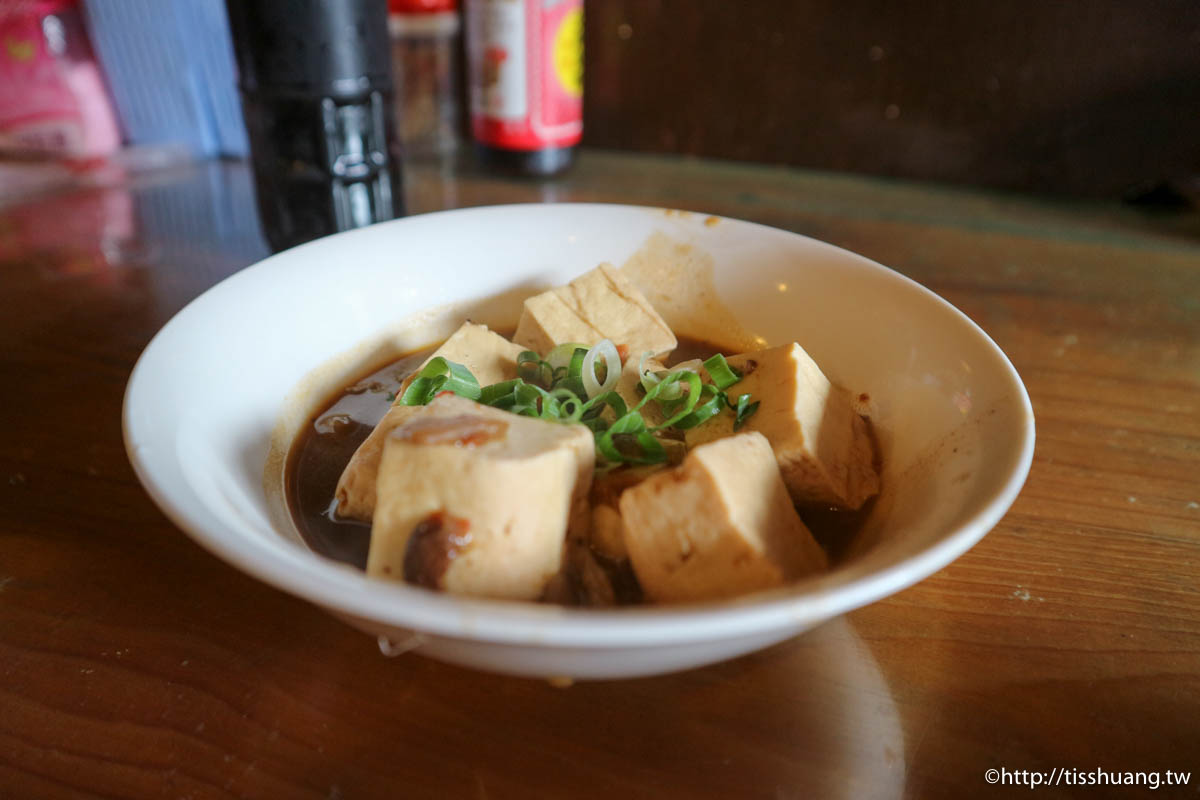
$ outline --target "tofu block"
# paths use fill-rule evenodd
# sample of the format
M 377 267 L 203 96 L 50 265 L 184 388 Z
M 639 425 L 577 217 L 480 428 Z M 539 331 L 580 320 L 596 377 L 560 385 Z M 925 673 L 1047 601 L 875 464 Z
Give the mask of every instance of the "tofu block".
M 449 395 L 436 398 L 386 437 L 378 473 L 375 508 L 367 566 L 370 575 L 459 594 L 494 598 L 536 600 L 561 567 L 569 523 L 583 513 L 594 467 L 593 435 L 586 427 L 549 422 L 490 408 L 460 397 Z
M 760 351 L 728 357 L 727 362 L 744 376 L 727 391 L 731 399 L 746 392 L 762 404 L 740 430 L 761 432 L 772 446 L 784 481 L 794 502 L 804 505 L 825 505 L 854 510 L 879 491 L 879 477 L 874 466 L 874 450 L 865 422 L 854 410 L 849 393 L 829 382 L 817 365 L 799 345 L 794 343 Z M 695 446 L 733 434 L 734 415 L 729 410 L 687 432 L 688 446 Z
M 618 508 L 612 505 L 593 505 L 591 509 L 590 530 L 590 545 L 594 550 L 615 561 L 628 560 L 628 553 L 625 546 L 623 521 Z
M 627 489 L 668 468 L 664 465 L 656 465 L 625 466 L 606 473 L 594 476 L 589 496 L 590 514 L 589 544 L 593 550 L 614 561 L 628 560 L 623 524 L 619 509 L 620 497 Z
M 742 433 L 697 447 L 689 453 L 680 466 L 652 476 L 621 493 L 619 504 L 624 526 L 626 546 L 635 573 L 647 598 L 657 602 L 686 602 L 724 598 L 775 587 L 826 568 L 826 557 L 796 512 L 785 487 L 769 443 L 760 433 Z
M 630 359 L 636 363 L 644 352 L 664 355 L 678 345 L 674 334 L 645 297 L 624 274 L 610 264 L 602 264 L 562 287 L 552 289 L 527 299 L 513 341 L 544 356 L 559 343 L 576 342 L 591 346 L 606 338 L 627 349 Z
M 335 490 L 338 516 L 370 522 L 375 506 L 377 473 L 385 439 L 391 431 L 411 418 L 421 408 L 394 404 L 356 451 L 343 471 Z M 523 349 L 482 325 L 467 321 L 446 340 L 422 365 L 439 356 L 466 366 L 483 386 L 516 378 L 516 358 Z M 398 397 L 416 375 L 415 371 L 401 386 Z

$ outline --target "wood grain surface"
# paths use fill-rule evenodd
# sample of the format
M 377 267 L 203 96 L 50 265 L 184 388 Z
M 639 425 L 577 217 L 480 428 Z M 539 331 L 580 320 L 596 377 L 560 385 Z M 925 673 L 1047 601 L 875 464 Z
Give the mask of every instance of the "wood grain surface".
M 1159 789 L 1153 796 L 1196 796 L 1200 777 L 1200 221 L 1195 212 L 1152 217 L 1113 205 L 1066 204 L 992 193 L 711 162 L 585 151 L 576 170 L 554 183 L 515 182 L 481 175 L 468 164 L 410 169 L 409 203 L 416 210 L 530 200 L 618 201 L 687 208 L 759 221 L 831 241 L 888 264 L 940 293 L 981 325 L 1009 355 L 1030 389 L 1038 425 L 1038 449 L 1027 485 L 1009 515 L 973 550 L 917 586 L 766 651 L 708 668 L 651 679 L 577 684 L 568 688 L 474 672 L 412 656 L 384 659 L 374 642 L 307 603 L 264 586 L 203 551 L 165 519 L 139 486 L 123 452 L 120 425 L 122 393 L 134 360 L 156 330 L 189 299 L 258 256 L 261 246 L 227 208 L 245 202 L 246 170 L 238 164 L 209 164 L 99 189 L 54 195 L 0 210 L 0 741 L 0 797 L 7 798 L 698 798 L 1029 796 L 1027 786 L 986 784 L 985 770 L 1191 771 L 1190 786 Z M 1142 788 L 1062 785 L 1037 789 L 1040 797 L 1141 796 Z

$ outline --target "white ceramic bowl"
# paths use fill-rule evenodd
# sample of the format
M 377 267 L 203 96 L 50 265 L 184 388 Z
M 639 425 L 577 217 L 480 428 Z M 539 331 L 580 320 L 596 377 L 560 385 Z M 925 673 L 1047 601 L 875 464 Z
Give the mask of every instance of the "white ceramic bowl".
M 960 556 L 996 524 L 1017 496 L 1031 464 L 1034 442 L 1033 413 L 1023 384 L 1002 351 L 963 314 L 918 284 L 865 258 L 799 235 L 745 222 L 639 207 L 565 204 L 490 207 L 422 215 L 319 240 L 267 259 L 225 280 L 186 306 L 149 344 L 131 375 L 123 408 L 127 451 L 141 481 L 165 514 L 203 546 L 247 573 L 330 610 L 357 627 L 434 658 L 494 671 L 544 677 L 611 678 L 653 674 L 705 664 L 762 648 L 912 585 Z M 864 396 L 883 450 L 885 489 L 843 564 L 822 576 L 771 592 L 718 604 L 597 610 L 465 599 L 373 579 L 308 551 L 281 508 L 281 450 L 329 392 L 389 354 L 446 336 L 466 314 L 495 326 L 515 325 L 521 297 L 574 277 L 603 261 L 623 265 L 639 252 L 638 264 L 661 259 L 668 290 L 651 298 L 681 331 L 721 340 L 734 319 L 765 343 L 800 342 L 833 380 Z

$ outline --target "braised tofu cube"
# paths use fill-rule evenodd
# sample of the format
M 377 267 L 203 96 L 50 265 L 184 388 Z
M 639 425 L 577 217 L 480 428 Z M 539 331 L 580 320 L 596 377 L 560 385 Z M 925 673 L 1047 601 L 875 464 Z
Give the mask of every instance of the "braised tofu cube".
M 613 561 L 628 560 L 622 520 L 619 509 L 620 498 L 625 490 L 666 469 L 666 465 L 656 464 L 639 466 L 625 465 L 613 470 L 594 476 L 589 497 L 591 520 L 589 542 L 592 549 Z
M 799 517 L 786 490 L 769 443 L 760 433 L 743 433 L 696 447 L 678 467 L 651 476 L 621 494 L 619 503 L 627 550 L 635 573 L 647 598 L 658 602 L 684 602 L 724 598 L 775 587 L 827 567 L 825 555 Z
M 439 356 L 468 368 L 482 386 L 516 378 L 516 358 L 525 349 L 492 331 L 487 326 L 467 321 L 461 326 L 421 365 L 423 366 Z M 412 376 L 404 382 L 402 388 L 406 388 Z
M 597 552 L 614 561 L 625 560 L 629 557 L 625 547 L 623 523 L 618 507 L 611 505 L 593 505 L 591 509 L 589 545 Z
M 374 510 L 377 472 L 385 438 L 391 431 L 411 418 L 421 407 L 399 405 L 399 398 L 416 373 L 402 383 L 396 402 L 354 453 L 340 477 L 336 490 L 337 512 L 342 517 L 370 522 Z M 439 356 L 466 366 L 483 386 L 516 378 L 516 358 L 523 349 L 482 325 L 467 321 L 421 365 Z
M 516 343 L 543 355 L 559 344 L 575 342 L 591 346 L 606 338 L 626 348 L 631 359 L 639 359 L 642 353 L 664 354 L 677 346 L 675 335 L 645 297 L 624 274 L 610 264 L 602 264 L 562 287 L 549 290 L 526 300 L 514 338 Z
M 761 351 L 733 356 L 726 361 L 744 377 L 726 391 L 731 399 L 747 392 L 760 406 L 740 430 L 761 432 L 772 445 L 785 484 L 797 504 L 834 506 L 845 509 L 857 509 L 880 489 L 879 477 L 874 466 L 874 449 L 864 420 L 855 412 L 848 392 L 832 384 L 800 345 L 794 343 Z M 686 433 L 690 447 L 734 434 L 734 415 L 727 411 Z
M 458 594 L 497 598 L 533 600 L 541 596 L 549 580 L 560 571 L 568 525 L 586 515 L 586 501 L 594 465 L 593 435 L 586 427 L 544 421 L 486 407 L 459 396 L 439 396 L 386 437 L 378 472 L 375 507 L 367 566 L 367 574 Z

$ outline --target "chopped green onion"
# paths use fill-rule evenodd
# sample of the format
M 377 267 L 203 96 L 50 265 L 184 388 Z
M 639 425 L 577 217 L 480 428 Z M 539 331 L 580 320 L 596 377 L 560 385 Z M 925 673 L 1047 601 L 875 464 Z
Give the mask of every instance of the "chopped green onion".
M 578 378 L 582 376 L 584 363 L 589 349 L 582 347 L 577 347 L 573 352 L 567 364 L 567 376 L 573 378 Z
M 749 402 L 750 398 L 750 394 L 743 394 L 738 396 L 736 403 L 729 402 L 730 407 L 735 411 L 735 419 L 733 430 L 736 431 L 740 429 L 750 417 L 758 410 L 761 401 Z
M 578 422 L 583 414 L 585 404 L 578 395 L 567 389 L 562 388 L 552 390 L 548 393 L 547 398 L 557 404 L 555 420 L 566 423 Z
M 643 353 L 638 379 L 646 394 L 631 409 L 615 390 L 620 361 L 614 345 L 606 340 L 592 349 L 572 343 L 558 346 L 543 360 L 535 351 L 522 351 L 517 358 L 518 378 L 482 387 L 466 367 L 439 357 L 431 360 L 411 381 L 397 402 L 403 405 L 424 405 L 443 392 L 450 392 L 511 413 L 567 424 L 585 424 L 594 434 L 600 471 L 621 464 L 655 464 L 669 461 L 667 445 L 684 448 L 683 443 L 658 438 L 665 429 L 687 430 L 713 418 L 727 406 L 735 413 L 734 431 L 739 429 L 760 406 L 745 393 L 732 400 L 725 391 L 741 378 L 719 353 L 702 363 L 713 383 L 702 381 L 695 361 L 653 374 L 645 369 L 651 353 Z M 654 400 L 667 420 L 650 428 L 641 409 Z
M 556 370 L 560 368 L 568 366 L 574 359 L 578 351 L 581 350 L 586 354 L 588 346 L 578 343 L 565 343 L 556 346 L 547 354 L 545 360 L 550 366 Z
M 537 353 L 527 350 L 521 352 L 517 358 L 517 369 L 518 377 L 530 383 L 548 386 L 551 382 L 554 370 L 546 361 L 541 360 Z
M 738 382 L 742 378 L 728 364 L 724 356 L 718 353 L 703 362 L 703 366 L 709 374 L 717 388 L 723 391 Z
M 596 448 L 605 461 L 612 463 L 652 464 L 665 462 L 668 456 L 662 443 L 647 430 L 645 422 L 640 413 L 632 411 L 618 419 L 610 428 L 596 435 Z
M 662 403 L 669 403 L 680 400 L 684 397 L 687 384 L 679 381 L 674 381 L 663 387 L 656 396 L 657 400 Z M 656 379 L 656 384 L 661 384 L 665 378 L 669 376 L 670 372 L 664 371 L 657 374 Z
M 621 368 L 621 359 L 615 344 L 610 339 L 603 339 L 588 351 L 581 365 L 582 381 L 588 397 L 614 390 L 620 378 Z M 603 365 L 603 376 L 598 375 L 597 363 Z
M 518 378 L 547 390 L 565 388 L 581 398 L 587 395 L 581 378 L 583 362 L 588 350 L 585 346 L 570 343 L 556 346 L 543 361 L 534 351 L 523 351 L 518 358 Z
M 542 395 L 546 393 L 540 388 L 519 378 L 488 386 L 482 390 L 479 402 L 497 408 L 525 416 L 540 417 L 543 413 Z
M 552 384 L 552 388 L 566 388 L 581 398 L 587 398 L 587 394 L 582 376 L 583 366 L 588 350 L 584 346 L 573 346 L 575 347 L 565 367 L 559 367 L 555 369 L 555 378 Z
M 433 359 L 420 371 L 401 396 L 399 404 L 412 406 L 428 404 L 438 393 L 448 391 L 475 401 L 480 395 L 481 389 L 476 379 L 465 366 L 449 361 L 442 356 Z
M 646 351 L 641 354 L 638 368 L 639 382 L 643 389 L 647 392 L 651 391 L 661 380 L 662 375 L 649 372 L 646 365 L 647 360 L 653 356 L 652 351 Z
M 542 362 L 541 358 L 536 352 L 529 350 L 524 350 L 519 353 L 516 360 L 518 371 L 519 372 L 530 367 L 538 367 Z
M 717 415 L 723 410 L 727 402 L 725 395 L 711 384 L 705 384 L 702 393 L 702 400 L 692 412 L 676 420 L 673 426 L 685 430 L 695 427 Z
M 686 383 L 687 392 L 685 397 L 679 403 L 682 407 L 672 406 L 673 415 L 654 429 L 659 430 L 672 426 L 692 412 L 700 401 L 704 389 L 698 373 L 687 371 L 678 371 L 670 374 L 665 378 L 641 400 L 634 410 L 638 410 L 649 401 L 670 390 L 673 385 Z
M 545 392 L 535 385 L 523 382 L 514 387 L 510 400 L 505 401 L 512 404 L 506 409 L 521 416 L 540 417 L 542 413 L 541 393 Z
M 584 412 L 595 410 L 599 413 L 606 407 L 612 407 L 616 419 L 624 417 L 629 411 L 622 397 L 616 391 L 610 391 L 587 400 L 584 406 Z
M 613 413 L 613 420 L 619 420 L 626 416 L 629 412 L 623 399 L 615 392 L 608 392 L 589 399 L 582 407 L 580 421 L 596 433 L 602 432 L 608 428 L 609 424 L 602 416 L 606 409 L 611 408 Z
M 485 405 L 493 406 L 501 399 L 512 396 L 517 386 L 523 382 L 522 379 L 518 378 L 482 387 L 478 402 Z

